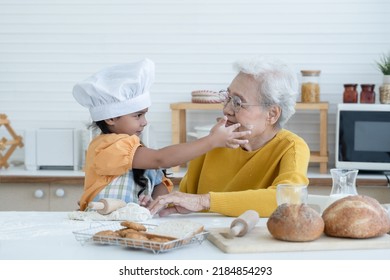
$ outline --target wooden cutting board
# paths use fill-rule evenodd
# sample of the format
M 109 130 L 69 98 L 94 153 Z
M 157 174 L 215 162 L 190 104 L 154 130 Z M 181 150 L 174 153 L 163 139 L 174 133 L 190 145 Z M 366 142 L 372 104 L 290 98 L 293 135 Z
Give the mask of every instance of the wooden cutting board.
M 208 239 L 210 241 L 221 250 L 226 253 L 255 253 L 278 252 L 307 251 L 343 250 L 364 249 L 381 249 L 390 248 L 390 235 L 386 234 L 379 237 L 367 239 L 358 239 L 338 238 L 330 237 L 323 235 L 317 240 L 309 242 L 289 242 L 277 240 L 271 236 L 266 227 L 262 226 L 260 227 L 256 227 L 249 233 L 242 237 L 236 237 L 231 239 L 223 237 L 228 233 L 228 228 L 216 228 L 208 229 L 209 232 Z

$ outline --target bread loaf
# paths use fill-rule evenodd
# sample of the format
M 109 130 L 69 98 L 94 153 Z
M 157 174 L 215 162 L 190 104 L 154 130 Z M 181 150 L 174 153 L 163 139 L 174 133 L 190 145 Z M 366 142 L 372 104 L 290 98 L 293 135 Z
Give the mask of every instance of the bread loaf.
M 299 205 L 297 204 L 285 204 L 280 205 L 270 216 L 267 222 L 267 227 L 272 236 L 278 240 L 289 241 L 298 241 L 300 242 L 311 241 L 319 238 L 323 232 L 324 228 L 324 223 L 319 213 L 310 207 L 304 204 Z
M 382 235 L 390 231 L 390 218 L 386 210 L 382 207 L 378 201 L 371 197 L 359 195 L 354 195 L 343 198 L 332 203 L 323 213 L 322 217 L 325 223 L 325 227 L 324 231 L 326 235 L 335 237 L 358 238 L 369 238 Z

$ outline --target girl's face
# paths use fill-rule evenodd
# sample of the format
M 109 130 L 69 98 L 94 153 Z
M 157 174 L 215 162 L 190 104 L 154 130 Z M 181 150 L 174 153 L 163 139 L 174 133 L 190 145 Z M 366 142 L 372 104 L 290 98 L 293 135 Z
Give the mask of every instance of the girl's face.
M 140 136 L 145 126 L 147 125 L 146 114 L 148 112 L 148 108 L 137 112 L 122 116 L 106 120 L 105 120 L 108 125 L 111 132 L 118 134 L 123 134 L 134 135 Z

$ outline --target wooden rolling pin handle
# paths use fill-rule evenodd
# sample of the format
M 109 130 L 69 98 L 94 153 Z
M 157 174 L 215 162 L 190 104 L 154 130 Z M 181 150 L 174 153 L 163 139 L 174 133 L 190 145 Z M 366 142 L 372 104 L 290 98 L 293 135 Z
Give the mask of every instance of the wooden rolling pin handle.
M 104 209 L 104 205 L 105 207 L 104 203 L 100 202 L 89 202 L 88 207 L 89 208 L 95 210 L 97 210 Z
M 126 206 L 126 203 L 122 200 L 118 199 L 105 198 L 101 199 L 97 202 L 91 202 L 88 204 L 88 208 L 95 210 L 100 214 L 105 215 L 109 214 L 116 210 L 125 206 Z
M 231 223 L 230 230 L 230 235 L 239 237 L 243 236 L 254 228 L 259 220 L 259 216 L 257 212 L 253 210 L 248 210 L 245 212 L 237 218 Z
M 230 231 L 230 235 L 231 237 L 238 236 L 242 236 L 241 234 L 245 232 L 247 232 L 248 225 L 243 221 L 237 220 L 235 220 L 234 224 L 231 225 Z
M 107 215 L 117 210 L 118 209 L 126 206 L 126 202 L 122 200 L 118 199 L 108 198 L 103 198 L 98 201 L 99 204 L 100 202 L 103 206 L 102 208 L 97 209 L 98 214 Z M 97 207 L 101 207 L 100 203 L 99 206 Z

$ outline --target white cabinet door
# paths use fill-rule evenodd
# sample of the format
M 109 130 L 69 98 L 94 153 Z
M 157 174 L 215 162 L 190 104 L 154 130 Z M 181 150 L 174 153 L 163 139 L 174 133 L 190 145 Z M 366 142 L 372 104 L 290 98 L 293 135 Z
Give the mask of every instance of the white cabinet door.
M 49 211 L 49 204 L 50 188 L 48 183 L 6 183 L 4 184 L 0 184 L 0 211 Z
M 51 183 L 50 188 L 50 211 L 73 211 L 78 209 L 78 202 L 80 198 L 83 191 L 83 185 L 68 185 Z

